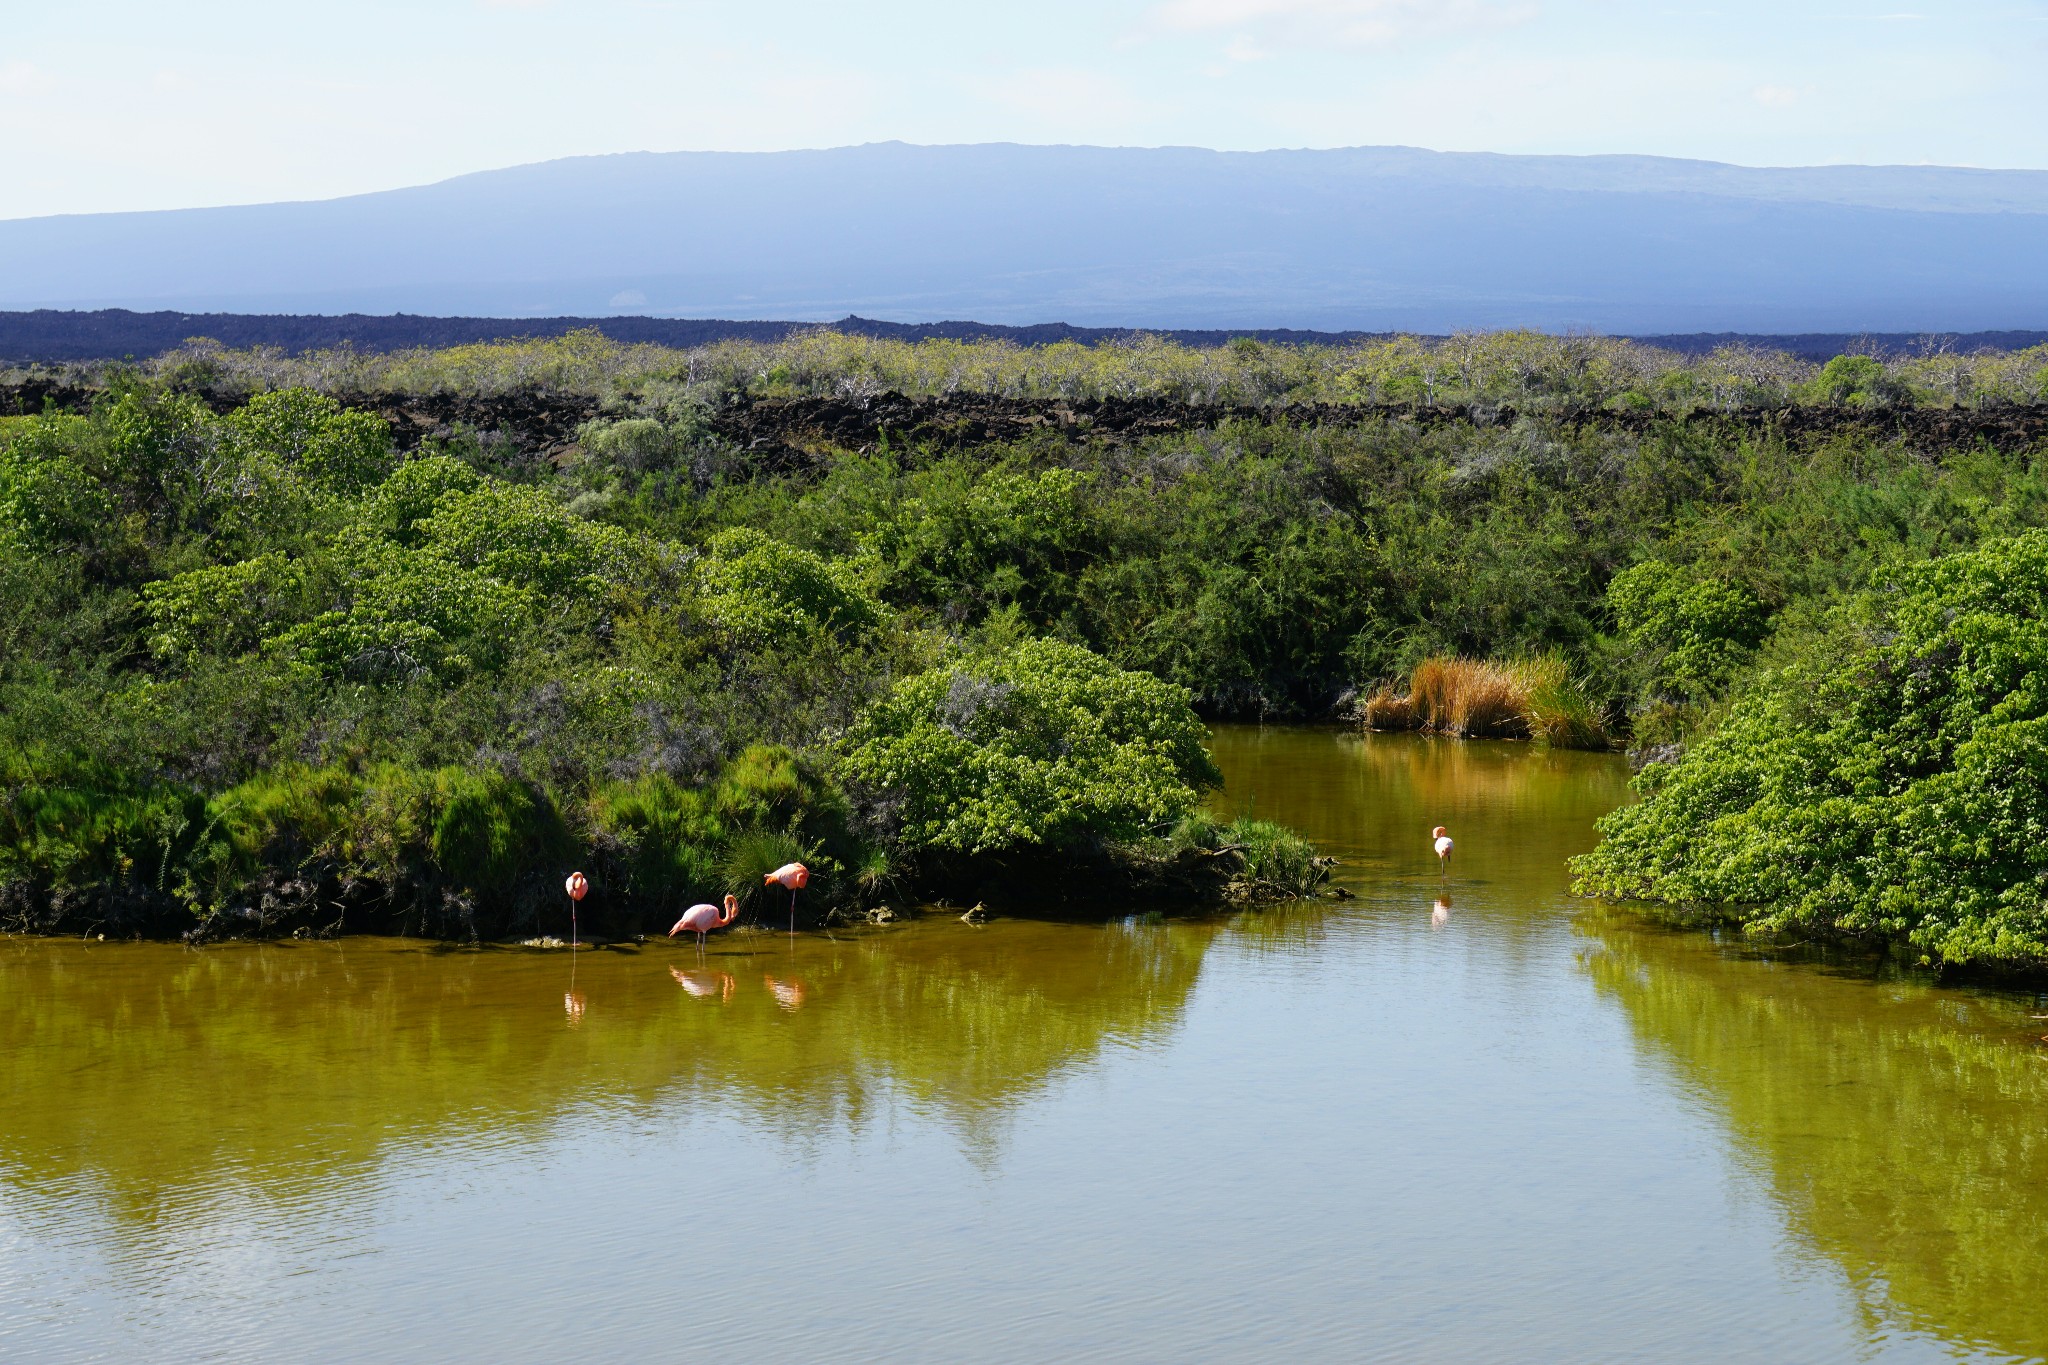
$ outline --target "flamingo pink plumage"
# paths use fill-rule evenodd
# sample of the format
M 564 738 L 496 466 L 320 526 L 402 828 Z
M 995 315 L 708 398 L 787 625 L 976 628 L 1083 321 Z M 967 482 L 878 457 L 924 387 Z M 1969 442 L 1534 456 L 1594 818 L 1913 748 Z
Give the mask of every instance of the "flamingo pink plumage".
M 808 884 L 809 869 L 802 862 L 790 862 L 764 875 L 764 885 L 781 885 L 791 891 L 790 914 L 790 933 L 794 934 L 794 909 L 797 891 Z
M 1446 827 L 1439 825 L 1432 830 L 1434 850 L 1439 859 L 1441 876 L 1447 869 L 1448 859 L 1454 847 L 1453 841 L 1448 835 Z
M 705 903 L 695 905 L 685 912 L 668 934 L 673 937 L 687 929 L 696 933 L 699 947 L 703 946 L 710 931 L 730 925 L 737 917 L 739 908 L 737 896 L 729 894 L 724 898 L 724 912 L 722 916 L 718 907 Z

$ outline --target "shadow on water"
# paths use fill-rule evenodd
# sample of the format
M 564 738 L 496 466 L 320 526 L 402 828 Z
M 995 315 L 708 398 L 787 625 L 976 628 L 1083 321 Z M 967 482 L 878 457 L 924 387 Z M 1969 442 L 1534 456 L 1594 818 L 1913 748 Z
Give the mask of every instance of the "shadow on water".
M 2048 1356 L 2048 1056 L 2026 1000 L 1765 957 L 1717 944 L 1702 933 L 1651 925 L 1623 911 L 1602 909 L 1583 915 L 1579 926 L 1594 944 L 1582 961 L 1599 994 L 1621 1007 L 1647 1053 L 1663 1064 L 1698 1105 L 1716 1116 L 1796 1237 L 1845 1270 L 1872 1336 L 1905 1328 L 2024 1360 Z

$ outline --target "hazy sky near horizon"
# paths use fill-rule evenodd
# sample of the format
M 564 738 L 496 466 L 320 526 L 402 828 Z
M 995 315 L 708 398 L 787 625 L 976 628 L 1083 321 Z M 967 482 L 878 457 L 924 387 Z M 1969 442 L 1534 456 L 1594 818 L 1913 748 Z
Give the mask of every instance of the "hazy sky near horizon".
M 934 0 L 727 2 L 719 0 L 189 0 L 67 0 L 62 6 L 0 0 L 0 217 L 330 197 L 567 155 L 644 150 L 767 150 L 876 141 L 1173 144 L 1238 149 L 1386 144 L 1523 153 L 1646 153 L 1770 165 L 1873 162 L 2048 168 L 2048 0 L 1738 0 L 1670 4 L 1629 0 Z

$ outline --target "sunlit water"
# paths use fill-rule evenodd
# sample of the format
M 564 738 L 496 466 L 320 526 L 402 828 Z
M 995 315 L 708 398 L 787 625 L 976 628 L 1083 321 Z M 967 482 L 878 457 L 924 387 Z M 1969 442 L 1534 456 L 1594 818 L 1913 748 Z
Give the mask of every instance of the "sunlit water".
M 560 1361 L 564 1359 L 1666 1361 L 2039 1359 L 2048 1348 L 2048 1057 L 2039 1001 L 1780 962 L 1568 899 L 1563 863 L 1626 790 L 1615 759 L 1324 731 L 1224 729 L 1216 738 L 1232 805 L 1303 826 L 1336 855 L 1354 899 L 1212 918 L 1088 925 L 936 918 L 829 937 L 751 933 L 578 956 L 525 950 L 450 951 L 395 941 L 207 948 L 0 939 L 0 1359 Z M 1427 834 L 1442 822 L 1459 840 L 1451 875 L 1440 884 Z

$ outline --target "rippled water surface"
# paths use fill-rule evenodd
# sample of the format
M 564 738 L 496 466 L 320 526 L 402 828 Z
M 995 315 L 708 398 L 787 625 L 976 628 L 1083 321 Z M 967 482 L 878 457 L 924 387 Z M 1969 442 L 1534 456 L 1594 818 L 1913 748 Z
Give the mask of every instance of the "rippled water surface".
M 1625 797 L 1625 769 L 1612 758 L 1323 731 L 1222 729 L 1215 739 L 1231 805 L 1300 825 L 1337 856 L 1354 899 L 1210 918 L 1088 925 L 937 918 L 826 937 L 762 933 L 579 954 L 468 951 L 389 941 L 205 948 L 0 939 L 0 1359 L 559 1361 L 564 1359 L 1729 1361 L 2040 1359 L 2048 1349 L 2048 1056 L 2039 997 L 1935 988 L 1840 966 L 1774 961 L 1568 899 L 1563 858 L 1592 844 L 1592 820 Z M 1426 835 L 1441 822 L 1459 839 L 1453 875 L 1440 885 Z

